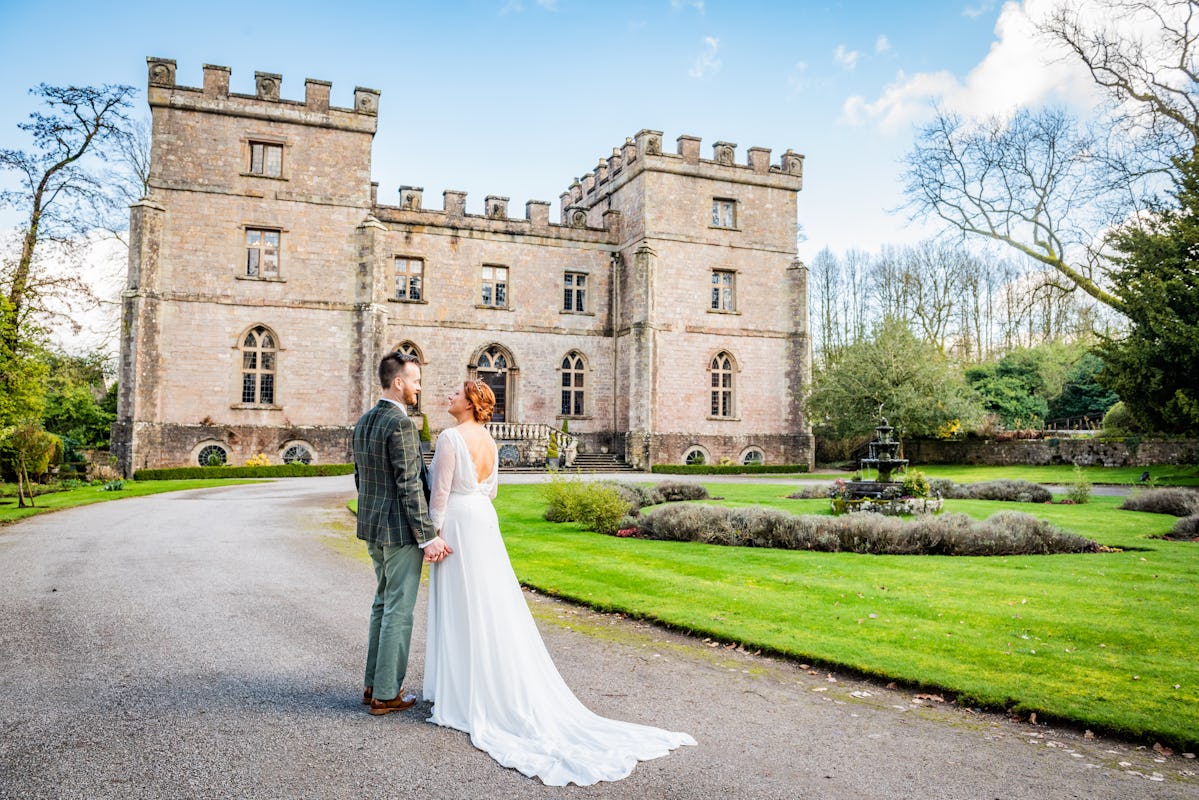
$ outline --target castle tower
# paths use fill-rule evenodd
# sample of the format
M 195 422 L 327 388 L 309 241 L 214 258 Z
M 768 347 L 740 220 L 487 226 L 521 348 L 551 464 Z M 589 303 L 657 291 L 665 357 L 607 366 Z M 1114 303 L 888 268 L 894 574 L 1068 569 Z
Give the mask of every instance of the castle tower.
M 261 451 L 269 456 L 344 462 L 348 452 L 347 428 L 371 393 L 373 364 L 366 363 L 357 344 L 378 326 L 372 315 L 369 275 L 363 279 L 357 253 L 372 204 L 369 151 L 376 128 L 379 92 L 355 88 L 353 109 L 331 107 L 329 82 L 307 79 L 303 102 L 282 98 L 280 74 L 256 72 L 254 94 L 231 93 L 229 68 L 205 65 L 202 88 L 178 85 L 172 59 L 148 58 L 148 93 L 153 129 L 149 194 L 132 209 L 128 282 L 124 292 L 118 418 L 113 431 L 114 450 L 125 473 L 146 466 L 206 460 L 234 463 Z

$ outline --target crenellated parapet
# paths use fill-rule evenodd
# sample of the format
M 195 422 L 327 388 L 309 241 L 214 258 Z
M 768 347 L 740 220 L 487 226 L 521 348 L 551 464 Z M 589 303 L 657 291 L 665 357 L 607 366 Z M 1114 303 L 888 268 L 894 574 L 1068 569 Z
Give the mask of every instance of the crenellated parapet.
M 598 243 L 613 242 L 618 237 L 621 214 L 616 210 L 605 212 L 601 218 L 602 225 L 588 224 L 588 215 L 583 211 L 560 224 L 551 222 L 549 218 L 550 201 L 531 200 L 526 203 L 524 217 L 509 216 L 509 197 L 488 194 L 483 201 L 482 214 L 468 212 L 467 191 L 445 189 L 441 208 L 425 208 L 422 187 L 403 185 L 399 188 L 399 201 L 397 205 L 380 204 L 376 198 L 373 204 L 373 217 L 385 223 L 395 223 L 514 235 L 537 235 Z
M 355 87 L 353 108 L 334 107 L 330 105 L 331 82 L 306 78 L 304 101 L 284 99 L 281 94 L 283 76 L 277 73 L 255 72 L 255 94 L 230 92 L 231 69 L 224 66 L 204 64 L 202 87 L 180 86 L 176 81 L 176 62 L 172 59 L 148 57 L 148 100 L 151 107 L 170 107 L 218 113 L 270 121 L 298 123 L 374 134 L 376 130 L 380 92 L 371 88 Z
M 647 170 L 678 172 L 702 178 L 780 187 L 798 191 L 802 188 L 803 156 L 789 149 L 782 154 L 777 163 L 771 163 L 771 149 L 756 146 L 747 148 L 744 162 L 738 163 L 735 143 L 718 141 L 713 144 L 711 158 L 701 157 L 701 138 L 689 135 L 679 135 L 674 154 L 663 150 L 663 132 L 644 129 L 612 150 L 608 158 L 601 158 L 591 171 L 574 180 L 565 192 L 560 195 L 563 223 L 585 218 L 587 210 L 640 172 Z

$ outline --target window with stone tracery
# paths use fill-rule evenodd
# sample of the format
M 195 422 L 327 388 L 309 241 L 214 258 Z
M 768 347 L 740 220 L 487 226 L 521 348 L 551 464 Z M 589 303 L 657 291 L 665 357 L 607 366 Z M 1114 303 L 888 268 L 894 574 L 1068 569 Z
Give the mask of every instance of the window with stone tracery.
M 242 361 L 242 391 L 241 400 L 242 404 L 265 405 L 273 405 L 275 401 L 275 389 L 277 346 L 275 338 L 271 331 L 263 326 L 256 326 L 246 334 L 241 343 Z
M 583 416 L 585 405 L 585 365 L 581 354 L 576 351 L 572 351 L 563 358 L 561 365 L 561 415 L 566 416 Z
M 726 352 L 719 352 L 711 361 L 709 366 L 710 382 L 710 417 L 731 418 L 735 416 L 734 403 L 735 398 L 734 387 L 734 363 L 730 354 Z
M 249 173 L 269 177 L 282 177 L 282 166 L 283 146 L 277 143 L 259 142 L 250 142 L 250 160 Z

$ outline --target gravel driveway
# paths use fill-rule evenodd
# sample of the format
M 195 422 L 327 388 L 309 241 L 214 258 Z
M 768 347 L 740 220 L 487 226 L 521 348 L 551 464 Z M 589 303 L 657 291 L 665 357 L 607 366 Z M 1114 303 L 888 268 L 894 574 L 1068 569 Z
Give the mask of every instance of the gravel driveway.
M 361 546 L 346 539 L 351 477 L 298 479 L 136 498 L 48 514 L 0 529 L 0 798 L 720 798 L 954 798 L 1111 798 L 1199 798 L 1199 762 L 1149 749 L 959 709 L 915 694 L 729 649 L 611 615 L 598 614 L 531 593 L 527 595 L 551 651 L 567 681 L 586 704 L 603 714 L 690 732 L 700 744 L 639 766 L 628 780 L 591 787 L 549 788 L 497 765 L 462 734 L 426 724 L 427 706 L 374 719 L 358 702 L 372 581 L 369 565 L 353 555 Z M 420 687 L 424 606 L 420 606 L 409 686 Z

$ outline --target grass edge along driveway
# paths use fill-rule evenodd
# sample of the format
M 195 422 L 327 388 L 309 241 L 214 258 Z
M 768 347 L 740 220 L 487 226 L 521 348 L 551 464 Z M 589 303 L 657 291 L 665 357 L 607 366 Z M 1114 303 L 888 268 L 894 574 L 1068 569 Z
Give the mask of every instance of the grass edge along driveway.
M 124 488 L 114 491 L 104 491 L 102 486 L 86 486 L 39 495 L 33 499 L 37 506 L 20 508 L 16 497 L 4 497 L 0 503 L 0 526 L 43 513 L 101 502 L 168 492 L 261 482 L 253 479 L 209 479 L 136 481 L 124 480 Z
M 1083 507 L 949 500 L 945 508 L 983 518 L 1003 508 L 1029 512 L 1123 552 L 1078 555 L 967 558 L 834 554 L 625 539 L 582 531 L 577 525 L 546 523 L 537 486 L 505 485 L 496 503 L 508 548 L 519 579 L 532 588 L 607 611 L 619 611 L 720 640 L 883 679 L 939 690 L 965 705 L 1031 714 L 1119 736 L 1192 751 L 1199 742 L 1199 667 L 1192 642 L 1199 625 L 1199 544 L 1153 539 L 1173 526 L 1174 517 L 1117 510 L 1121 498 L 1099 497 Z M 724 504 L 775 507 L 798 513 L 827 513 L 827 502 L 786 500 L 786 486 L 704 483 Z

